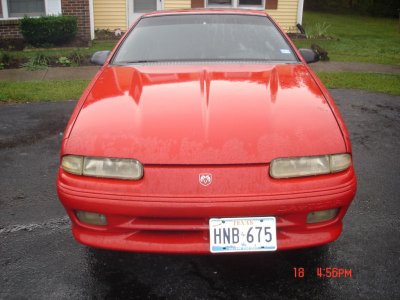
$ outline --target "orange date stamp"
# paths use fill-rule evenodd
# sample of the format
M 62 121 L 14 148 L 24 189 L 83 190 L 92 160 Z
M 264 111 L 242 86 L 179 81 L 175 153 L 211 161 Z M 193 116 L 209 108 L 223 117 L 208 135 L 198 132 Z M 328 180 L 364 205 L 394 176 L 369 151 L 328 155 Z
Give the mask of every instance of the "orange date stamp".
M 353 274 L 352 269 L 345 268 L 329 267 L 316 267 L 314 275 L 320 278 L 352 278 Z M 295 278 L 304 278 L 306 274 L 305 269 L 302 267 L 297 267 L 293 268 L 293 274 Z

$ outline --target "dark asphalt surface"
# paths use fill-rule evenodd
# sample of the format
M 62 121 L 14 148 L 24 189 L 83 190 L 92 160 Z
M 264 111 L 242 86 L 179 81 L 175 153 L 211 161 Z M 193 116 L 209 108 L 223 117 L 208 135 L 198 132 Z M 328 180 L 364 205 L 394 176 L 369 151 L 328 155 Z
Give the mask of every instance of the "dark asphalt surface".
M 210 299 L 400 299 L 400 236 L 399 232 L 400 192 L 400 97 L 349 90 L 333 90 L 332 93 L 338 103 L 352 136 L 355 165 L 358 177 L 358 193 L 344 221 L 344 231 L 338 240 L 327 247 L 251 255 L 209 256 L 143 254 L 112 252 L 87 248 L 74 242 L 69 229 L 69 222 L 56 196 L 55 182 L 61 133 L 75 102 L 5 105 L 0 107 L 0 299 Z M 346 268 L 352 270 L 352 277 L 332 278 L 320 278 L 316 276 L 316 267 Z M 305 267 L 305 278 L 295 278 L 293 268 Z

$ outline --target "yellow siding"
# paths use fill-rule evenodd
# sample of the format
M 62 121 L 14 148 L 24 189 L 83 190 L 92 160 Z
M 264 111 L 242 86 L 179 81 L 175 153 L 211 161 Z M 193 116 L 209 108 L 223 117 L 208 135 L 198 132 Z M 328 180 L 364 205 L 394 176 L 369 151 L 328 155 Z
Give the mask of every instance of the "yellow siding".
M 286 31 L 296 31 L 297 18 L 298 0 L 278 0 L 278 9 L 274 10 L 267 10 L 267 12 L 274 20 L 278 22 L 281 27 Z M 191 7 L 191 0 L 164 0 L 164 9 L 168 10 L 169 9 L 187 9 Z
M 115 0 L 111 1 L 107 0 L 93 0 L 94 10 L 94 25 L 95 29 L 107 29 L 114 30 L 119 28 L 124 32 L 126 30 L 127 20 L 127 10 L 127 0 Z M 278 0 L 278 9 L 274 10 L 267 10 L 267 13 L 286 31 L 296 31 L 298 0 Z M 164 0 L 164 9 L 168 10 L 191 9 L 191 0 Z
M 282 27 L 282 29 L 288 32 L 296 32 L 297 16 L 298 0 L 278 0 L 278 9 L 274 10 L 269 10 L 265 11 Z
M 94 29 L 105 29 L 114 30 L 119 28 L 124 32 L 127 28 L 127 10 L 126 6 L 127 4 L 126 0 L 111 0 L 113 1 L 105 0 L 93 0 L 94 22 Z
M 167 10 L 173 10 L 186 9 L 190 9 L 191 7 L 191 0 L 164 0 L 164 9 Z

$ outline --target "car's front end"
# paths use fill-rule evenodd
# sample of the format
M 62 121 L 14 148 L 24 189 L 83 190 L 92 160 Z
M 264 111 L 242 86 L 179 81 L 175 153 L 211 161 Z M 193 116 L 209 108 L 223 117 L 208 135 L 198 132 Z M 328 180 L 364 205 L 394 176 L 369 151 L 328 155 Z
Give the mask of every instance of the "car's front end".
M 334 175 L 322 175 L 318 177 L 278 180 L 268 176 L 269 164 L 257 164 L 255 165 L 201 166 L 145 166 L 145 175 L 141 182 L 122 181 L 109 179 L 87 178 L 83 179 L 60 170 L 58 189 L 59 195 L 72 221 L 73 234 L 78 241 L 89 246 L 118 250 L 150 252 L 197 253 L 210 253 L 209 218 L 239 218 L 263 216 L 272 216 L 276 217 L 277 246 L 278 250 L 321 245 L 335 240 L 342 232 L 342 220 L 354 196 L 356 184 L 353 167 Z M 212 183 L 206 187 L 199 183 L 199 174 L 212 174 Z M 96 213 L 96 216 L 84 216 L 83 212 Z M 150 190 L 151 192 L 138 192 L 138 190 Z
M 148 252 L 196 253 L 280 250 L 321 245 L 335 240 L 341 234 L 343 218 L 355 194 L 356 179 L 352 163 L 351 147 L 346 129 L 333 101 L 312 72 L 303 62 L 295 59 L 282 62 L 282 57 L 296 50 L 287 45 L 288 49 L 280 49 L 280 61 L 218 60 L 171 62 L 146 60 L 118 61 L 118 54 L 112 54 L 114 61 L 107 62 L 80 100 L 67 128 L 63 141 L 57 185 L 59 197 L 72 221 L 73 234 L 78 241 L 89 246 L 119 250 Z M 214 31 L 217 18 L 207 18 L 189 23 L 194 26 L 208 26 Z M 202 12 L 199 16 L 216 14 L 216 12 Z M 235 55 L 243 52 L 239 48 Z

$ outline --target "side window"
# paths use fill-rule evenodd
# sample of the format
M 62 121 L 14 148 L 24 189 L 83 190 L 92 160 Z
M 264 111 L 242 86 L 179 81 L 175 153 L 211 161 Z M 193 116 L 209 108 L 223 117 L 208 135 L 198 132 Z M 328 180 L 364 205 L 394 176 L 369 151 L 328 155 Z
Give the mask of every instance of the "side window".
M 7 3 L 8 7 L 9 17 L 22 17 L 26 15 L 29 16 L 37 16 L 44 15 L 45 13 L 45 5 L 44 0 L 7 0 L 8 2 Z

